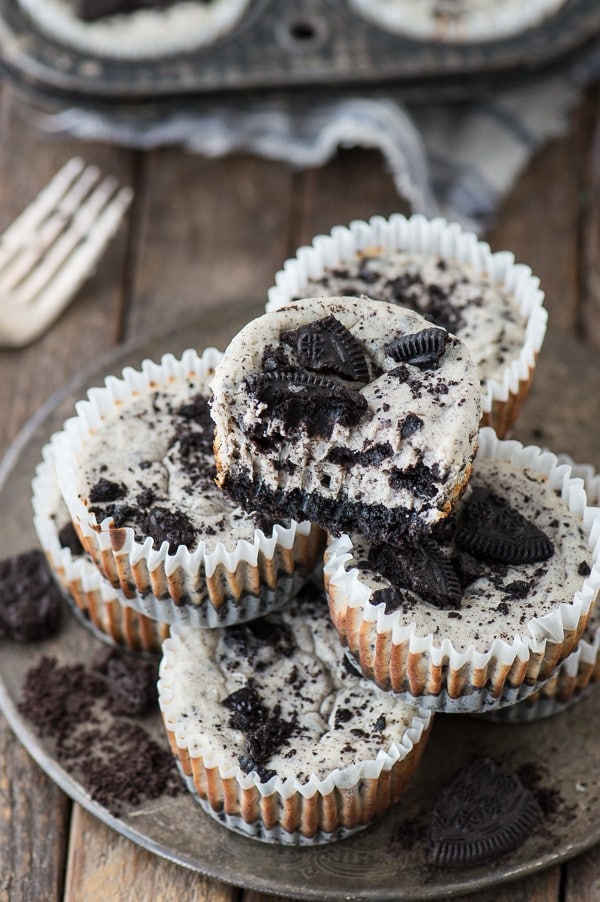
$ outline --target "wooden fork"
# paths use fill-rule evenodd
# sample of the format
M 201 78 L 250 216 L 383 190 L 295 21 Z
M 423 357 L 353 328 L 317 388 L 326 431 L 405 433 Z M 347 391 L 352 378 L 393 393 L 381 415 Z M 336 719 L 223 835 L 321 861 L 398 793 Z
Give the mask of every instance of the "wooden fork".
M 72 158 L 56 175 L 0 238 L 0 347 L 21 347 L 33 341 L 44 332 L 73 298 L 80 286 L 93 271 L 101 255 L 120 224 L 133 196 L 131 188 L 120 187 L 113 177 L 103 177 L 98 167 L 86 164 L 79 158 Z

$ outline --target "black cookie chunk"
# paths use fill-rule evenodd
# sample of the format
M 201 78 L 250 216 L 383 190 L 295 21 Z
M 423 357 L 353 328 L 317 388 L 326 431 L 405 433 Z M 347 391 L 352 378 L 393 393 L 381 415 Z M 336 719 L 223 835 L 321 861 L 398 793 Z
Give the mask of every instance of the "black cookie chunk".
M 109 480 L 104 477 L 100 477 L 96 483 L 92 487 L 90 491 L 90 501 L 93 503 L 98 503 L 113 502 L 121 499 L 127 494 L 127 488 L 123 483 L 119 483 Z
M 433 327 L 419 332 L 399 337 L 385 347 L 386 353 L 398 362 L 412 365 L 422 369 L 437 368 L 439 361 L 445 350 L 449 334 L 443 329 Z
M 75 11 L 77 16 L 85 21 L 93 21 L 119 14 L 130 14 L 139 10 L 150 8 L 161 10 L 173 4 L 177 0 L 74 0 Z
M 250 757 L 246 755 L 240 755 L 238 759 L 241 768 L 243 772 L 248 774 L 252 772 L 256 772 L 261 783 L 267 783 L 272 777 L 276 776 L 276 771 L 271 769 L 266 768 L 258 764 Z
M 156 687 L 157 677 L 156 667 L 152 662 L 125 657 L 117 654 L 111 657 L 106 666 L 106 673 L 108 684 L 109 709 L 113 714 L 131 716 L 142 715 L 156 708 L 157 702 L 157 691 Z
M 277 371 L 250 375 L 244 380 L 248 390 L 267 407 L 262 417 L 281 420 L 285 425 L 286 429 L 292 431 L 304 424 L 310 437 L 318 436 L 329 438 L 336 423 L 349 427 L 357 425 L 368 408 L 367 402 L 362 394 L 344 385 L 322 377 L 314 376 L 299 369 Z M 255 430 L 259 438 L 264 432 L 264 425 Z
M 230 727 L 247 733 L 268 719 L 268 712 L 256 689 L 250 683 L 227 696 L 221 703 L 232 712 L 228 722 Z
M 376 590 L 371 597 L 370 602 L 373 606 L 383 603 L 385 606 L 384 610 L 386 614 L 392 613 L 403 605 L 406 599 L 406 592 L 396 587 L 392 586 Z
M 73 556 L 78 556 L 83 554 L 83 548 L 79 539 L 79 537 L 71 521 L 67 521 L 62 527 L 58 529 L 58 537 L 61 547 L 68 548 Z
M 465 867 L 478 865 L 493 861 L 500 855 L 515 849 L 527 838 L 541 816 L 541 810 L 533 795 L 523 785 L 515 774 L 501 770 L 490 759 L 484 758 L 467 765 L 441 793 L 434 804 L 428 838 L 428 856 L 431 863 L 439 867 Z
M 369 381 L 369 370 L 366 355 L 360 344 L 348 329 L 332 315 L 296 329 L 282 332 L 281 339 L 285 344 L 294 348 L 301 367 L 319 372 L 332 373 L 342 378 L 365 383 Z
M 524 564 L 547 560 L 554 554 L 554 546 L 545 533 L 502 499 L 487 489 L 478 487 L 474 489 L 470 498 L 464 507 L 460 524 L 455 537 L 456 545 L 476 558 L 488 561 L 509 564 Z
M 144 533 L 154 540 L 156 547 L 160 547 L 164 541 L 169 542 L 169 553 L 175 553 L 179 545 L 191 546 L 195 541 L 196 533 L 188 516 L 183 511 L 172 511 L 166 508 L 158 506 L 149 511 L 140 521 L 140 526 Z
M 53 578 L 44 555 L 41 551 L 35 549 L 16 556 L 0 561 L 0 637 L 26 642 L 44 639 L 57 631 L 61 621 L 61 593 Z
M 436 543 L 423 536 L 418 542 L 403 542 L 396 546 L 384 544 L 372 545 L 369 551 L 368 560 L 369 565 L 392 583 L 395 589 L 410 589 L 439 608 L 460 608 L 462 599 L 462 590 L 458 576 L 450 560 L 441 553 Z M 392 602 L 392 598 L 379 598 L 380 601 Z

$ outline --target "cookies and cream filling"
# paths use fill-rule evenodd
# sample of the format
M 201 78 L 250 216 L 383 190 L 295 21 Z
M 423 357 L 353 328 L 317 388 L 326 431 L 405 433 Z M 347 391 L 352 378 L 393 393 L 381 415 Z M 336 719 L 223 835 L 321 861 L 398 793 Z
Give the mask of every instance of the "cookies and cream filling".
M 395 251 L 381 252 L 374 247 L 333 268 L 326 269 L 322 276 L 312 279 L 300 287 L 302 297 L 353 295 L 367 295 L 371 298 L 411 308 L 460 338 L 467 346 L 477 368 L 482 387 L 491 379 L 502 383 L 505 369 L 517 358 L 524 344 L 527 320 L 520 312 L 513 293 L 491 279 L 487 273 L 456 259 L 446 259 L 434 254 Z
M 314 520 L 333 530 L 348 529 L 344 504 L 405 515 L 405 528 L 426 528 L 448 513 L 466 482 L 476 447 L 480 411 L 478 375 L 465 344 L 412 311 L 371 300 L 347 298 L 311 298 L 253 320 L 233 339 L 215 373 L 211 411 L 216 424 L 215 451 L 221 484 L 235 489 L 236 480 L 252 485 L 259 497 L 293 503 L 289 516 Z
M 169 668 L 169 698 L 162 701 L 182 745 L 187 747 L 191 757 L 201 754 L 218 764 L 221 774 L 230 773 L 238 767 L 245 773 L 256 772 L 264 784 L 274 777 L 303 784 L 324 779 L 333 771 L 373 760 L 399 746 L 393 757 L 405 755 L 413 743 L 406 743 L 406 732 L 421 719 L 424 713 L 384 692 L 359 675 L 347 661 L 327 612 L 327 603 L 323 593 L 312 586 L 283 611 L 245 624 L 216 630 L 191 630 L 175 626 L 160 673 Z
M 570 603 L 591 570 L 592 558 L 582 524 L 548 482 L 546 476 L 526 470 L 516 470 L 508 461 L 477 459 L 469 488 L 454 515 L 429 537 L 430 547 L 405 548 L 405 561 L 395 566 L 394 554 L 402 558 L 403 550 L 372 546 L 357 537 L 353 539 L 352 557 L 346 567 L 358 567 L 361 582 L 370 592 L 369 605 L 385 604 L 386 613 L 393 613 L 404 623 L 415 623 L 417 636 L 432 635 L 436 646 L 449 638 L 457 651 L 464 652 L 471 646 L 486 649 L 496 637 L 510 642 L 517 635 L 525 634 L 529 620 L 545 616 L 563 602 Z
M 202 540 L 210 550 L 219 542 L 231 547 L 241 539 L 253 540 L 256 527 L 255 519 L 230 503 L 214 483 L 215 471 L 212 449 L 213 427 L 208 408 L 209 380 L 196 376 L 167 381 L 158 389 L 133 398 L 123 405 L 115 405 L 112 413 L 90 439 L 77 472 L 77 493 L 100 522 L 111 516 L 116 527 L 131 526 L 139 542 L 151 535 L 156 549 L 166 540 L 172 553 L 181 544 L 193 550 Z

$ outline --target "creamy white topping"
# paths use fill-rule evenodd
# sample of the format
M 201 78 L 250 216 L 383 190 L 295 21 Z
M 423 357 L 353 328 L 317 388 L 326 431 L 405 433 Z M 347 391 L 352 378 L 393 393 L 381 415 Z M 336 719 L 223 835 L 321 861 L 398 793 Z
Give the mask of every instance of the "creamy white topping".
M 265 756 L 259 765 L 284 780 L 296 780 L 301 783 L 325 779 L 332 770 L 375 759 L 379 753 L 388 751 L 393 742 L 400 745 L 417 712 L 413 706 L 402 703 L 358 675 L 345 661 L 340 642 L 328 616 L 327 603 L 321 592 L 311 587 L 282 612 L 234 628 L 196 631 L 175 626 L 176 652 L 172 660 L 170 719 L 184 723 L 190 755 L 210 749 L 224 770 L 237 767 L 241 757 L 248 756 L 247 733 L 229 724 L 233 711 L 222 702 L 233 693 L 251 684 L 270 716 L 295 725 L 291 734 L 283 742 L 274 741 L 272 753 Z M 252 768 L 247 762 L 243 768 L 248 773 Z
M 368 294 L 371 298 L 410 307 L 459 337 L 466 344 L 477 367 L 482 387 L 491 379 L 502 383 L 504 371 L 519 355 L 525 340 L 526 318 L 521 315 L 513 294 L 491 280 L 488 274 L 458 260 L 447 260 L 433 254 L 398 252 L 381 253 L 374 247 L 335 268 L 326 270 L 322 277 L 309 281 L 298 290 L 305 297 L 329 295 Z
M 481 563 L 483 573 L 464 589 L 461 608 L 452 610 L 440 609 L 412 591 L 405 590 L 406 599 L 396 610 L 401 623 L 416 623 L 416 634 L 420 636 L 433 635 L 437 647 L 448 637 L 457 651 L 464 651 L 471 645 L 480 650 L 487 648 L 496 636 L 509 642 L 514 636 L 526 634 L 529 620 L 549 613 L 562 603 L 570 603 L 575 593 L 580 590 L 592 561 L 581 523 L 569 510 L 565 503 L 548 484 L 546 477 L 527 470 L 518 471 L 507 461 L 476 459 L 469 487 L 485 487 L 501 498 L 544 532 L 554 545 L 554 553 L 548 560 L 516 565 Z M 372 592 L 390 587 L 390 581 L 369 568 L 367 561 L 369 546 L 357 536 L 353 541 L 353 556 L 346 569 L 358 565 L 361 580 Z M 454 549 L 441 541 L 440 548 L 446 556 Z
M 431 328 L 431 324 L 412 311 L 363 298 L 319 298 L 300 302 L 252 321 L 233 339 L 214 375 L 212 413 L 216 426 L 218 466 L 254 480 L 272 491 L 315 493 L 322 499 L 346 500 L 414 512 L 423 524 L 433 523 L 448 510 L 468 471 L 475 449 L 480 412 L 477 372 L 464 344 L 451 335 L 437 366 L 420 367 L 395 360 L 386 349 L 393 340 Z M 354 427 L 336 422 L 330 435 L 310 435 L 306 422 L 291 426 L 270 412 L 249 385 L 246 378 L 263 372 L 265 350 L 282 348 L 281 334 L 332 315 L 357 339 L 369 362 L 370 382 L 347 381 L 328 373 L 315 373 L 360 393 L 368 406 Z M 284 347 L 285 358 L 292 366 L 299 365 L 292 349 Z M 263 429 L 263 439 L 255 440 L 253 430 Z
M 521 32 L 540 23 L 548 16 L 562 7 L 567 0 L 476 0 L 350 0 L 350 5 L 367 18 L 392 31 L 418 38 L 457 41 L 495 40 Z
M 84 21 L 77 16 L 72 2 L 65 0 L 17 0 L 42 30 L 58 40 L 79 50 L 112 58 L 137 59 L 162 56 L 190 50 L 214 41 L 234 26 L 248 5 L 249 0 L 185 0 L 163 10 L 144 9 L 128 14 L 119 14 L 92 21 Z M 89 61 L 86 66 L 93 67 L 93 61 Z
M 203 416 L 194 418 L 192 410 L 182 415 L 198 395 L 203 400 L 210 396 L 209 380 L 192 377 L 185 380 L 173 379 L 160 389 L 138 397 L 123 405 L 115 406 L 114 412 L 87 444 L 85 458 L 77 473 L 79 497 L 87 502 L 100 522 L 114 511 L 116 526 L 132 526 L 139 542 L 145 539 L 139 516 L 159 507 L 176 515 L 183 514 L 189 521 L 195 538 L 188 545 L 191 551 L 202 540 L 210 550 L 221 540 L 228 548 L 242 539 L 253 540 L 256 525 L 254 520 L 229 502 L 214 483 L 215 473 L 212 452 L 212 423 L 205 406 Z M 102 479 L 123 487 L 115 500 L 95 501 L 94 489 Z

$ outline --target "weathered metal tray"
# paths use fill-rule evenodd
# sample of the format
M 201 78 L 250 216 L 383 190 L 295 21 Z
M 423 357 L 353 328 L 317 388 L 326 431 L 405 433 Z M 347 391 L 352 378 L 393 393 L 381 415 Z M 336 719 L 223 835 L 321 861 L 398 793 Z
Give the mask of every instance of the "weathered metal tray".
M 600 785 L 592 776 L 600 770 L 600 686 L 565 713 L 537 724 L 499 724 L 462 716 L 438 716 L 417 779 L 397 807 L 376 825 L 342 842 L 299 850 L 260 844 L 228 831 L 204 814 L 187 793 L 128 809 L 118 818 L 91 799 L 77 779 L 54 758 L 51 745 L 38 737 L 17 709 L 25 672 L 45 654 L 53 655 L 62 663 L 88 662 L 101 642 L 72 617 L 66 616 L 61 633 L 54 639 L 26 646 L 0 641 L 0 705 L 20 740 L 40 765 L 66 793 L 114 829 L 152 851 L 189 868 L 255 890 L 317 900 L 399 900 L 438 899 L 499 884 L 555 864 L 600 841 Z M 553 800 L 553 811 L 518 850 L 498 860 L 495 866 L 458 870 L 434 869 L 427 865 L 423 834 L 434 797 L 466 760 L 485 754 L 507 768 L 535 773 L 544 798 Z M 66 388 L 39 412 L 6 456 L 0 470 L 0 557 L 19 552 L 36 545 L 30 501 L 30 482 L 43 445 L 90 385 L 101 383 L 103 376 L 148 356 L 155 359 L 168 350 L 178 354 L 189 344 L 223 346 L 237 324 L 239 312 L 223 309 L 134 348 L 122 349 Z M 597 355 L 558 333 L 549 333 L 536 378 L 534 392 L 522 416 L 519 438 L 541 441 L 541 434 L 551 446 L 597 464 L 599 423 L 591 417 L 600 392 Z M 145 728 L 163 742 L 159 713 L 144 719 Z
M 410 96 L 416 92 L 420 96 L 466 95 L 479 92 L 495 74 L 522 78 L 577 53 L 600 32 L 600 6 L 596 0 L 570 0 L 555 14 L 537 27 L 510 38 L 483 43 L 451 44 L 410 40 L 376 27 L 358 16 L 345 0 L 253 0 L 236 28 L 212 44 L 191 53 L 131 61 L 103 59 L 62 45 L 44 35 L 20 8 L 17 0 L 0 0 L 0 62 L 8 74 L 21 86 L 51 97 L 68 97 L 101 102 L 159 102 L 221 92 L 299 88 L 319 85 L 340 88 L 392 83 Z

